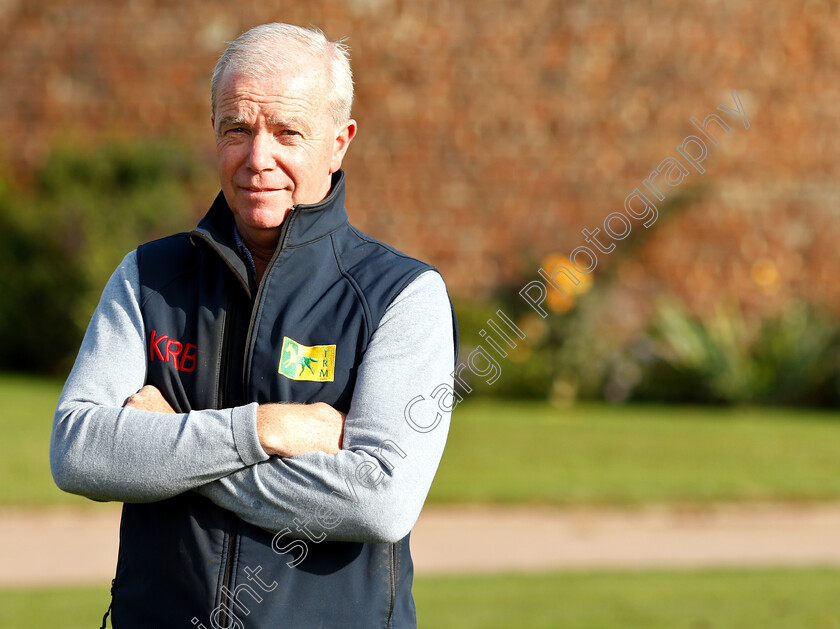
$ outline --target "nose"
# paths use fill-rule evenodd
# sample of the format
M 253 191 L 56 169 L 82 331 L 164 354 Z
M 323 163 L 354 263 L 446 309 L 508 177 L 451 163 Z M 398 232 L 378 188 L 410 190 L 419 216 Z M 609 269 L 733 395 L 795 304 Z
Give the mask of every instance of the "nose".
M 270 134 L 262 132 L 257 132 L 252 137 L 250 149 L 246 166 L 253 171 L 258 173 L 272 169 L 275 164 L 273 153 L 273 138 Z

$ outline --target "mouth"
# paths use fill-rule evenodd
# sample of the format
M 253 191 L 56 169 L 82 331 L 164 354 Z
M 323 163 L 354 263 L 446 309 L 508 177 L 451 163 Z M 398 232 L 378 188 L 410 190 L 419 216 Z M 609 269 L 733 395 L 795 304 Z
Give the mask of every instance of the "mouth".
M 275 188 L 259 187 L 245 186 L 240 188 L 247 193 L 252 194 L 265 194 L 269 193 L 278 192 L 282 190 L 282 189 Z

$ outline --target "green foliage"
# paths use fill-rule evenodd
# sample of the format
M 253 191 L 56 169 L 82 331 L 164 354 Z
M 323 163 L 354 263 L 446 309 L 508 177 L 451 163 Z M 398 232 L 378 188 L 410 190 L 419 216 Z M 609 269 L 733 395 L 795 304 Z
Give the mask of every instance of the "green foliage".
M 614 373 L 621 348 L 620 342 L 609 329 L 599 326 L 599 312 L 604 306 L 604 293 L 597 288 L 575 302 L 574 307 L 564 312 L 549 311 L 546 318 L 541 317 L 512 289 L 501 292 L 492 302 L 455 305 L 461 332 L 461 348 L 460 361 L 464 362 L 470 351 L 478 345 L 498 361 L 502 374 L 495 383 L 488 385 L 465 369 L 462 376 L 478 394 L 507 398 L 541 399 L 565 404 L 576 399 L 603 399 L 604 385 Z M 504 348 L 510 355 L 506 358 L 500 357 L 486 340 L 479 337 L 477 331 L 487 327 L 486 320 L 492 317 L 498 322 L 497 309 L 502 310 L 527 335 L 524 341 L 517 340 L 517 349 Z M 499 334 L 490 334 L 498 341 Z
M 529 341 L 519 342 L 517 348 L 510 348 L 500 339 L 501 346 L 508 354 L 508 358 L 502 358 L 477 332 L 488 329 L 487 320 L 492 319 L 499 323 L 499 318 L 496 313 L 500 306 L 492 302 L 472 302 L 461 300 L 454 303 L 458 320 L 460 340 L 459 362 L 465 362 L 471 352 L 480 346 L 493 358 L 497 361 L 501 374 L 495 382 L 488 384 L 489 377 L 485 378 L 476 377 L 467 370 L 462 373 L 463 378 L 468 382 L 473 394 L 498 396 L 525 399 L 545 399 L 550 389 L 552 381 L 552 370 L 546 366 L 549 359 L 545 353 L 533 351 Z M 516 313 L 507 306 L 501 309 L 507 314 Z
M 674 300 L 663 301 L 656 309 L 642 334 L 628 338 L 603 323 L 605 311 L 610 307 L 609 284 L 599 284 L 575 300 L 574 307 L 564 312 L 550 311 L 543 320 L 520 299 L 502 296 L 494 303 L 457 305 L 462 337 L 461 361 L 479 343 L 498 361 L 503 375 L 492 386 L 464 371 L 469 384 L 480 394 L 502 397 L 542 399 L 565 403 L 578 399 L 591 400 L 726 404 L 773 404 L 840 407 L 840 321 L 805 302 L 793 301 L 778 316 L 744 316 L 739 309 L 719 307 L 711 316 L 698 316 Z M 500 357 L 476 333 L 499 307 L 528 333 L 525 342 L 507 358 Z
M 87 287 L 79 264 L 61 244 L 58 233 L 50 229 L 38 234 L 33 228 L 21 224 L 16 215 L 19 210 L 6 198 L 0 198 L 0 268 L 2 272 L 2 289 L 0 293 L 0 365 L 7 369 L 30 370 L 55 370 L 77 346 L 80 332 L 75 316 L 79 297 Z
M 806 303 L 793 303 L 780 316 L 748 322 L 738 309 L 718 309 L 710 318 L 693 315 L 680 305 L 672 303 L 662 305 L 646 339 L 649 354 L 641 362 L 643 375 L 633 393 L 633 398 L 642 400 L 671 401 L 677 393 L 680 399 L 699 402 L 781 404 L 836 405 L 840 402 L 840 325 Z
M 150 142 L 55 150 L 36 173 L 31 191 L 0 194 L 0 261 L 4 283 L 0 304 L 0 368 L 57 372 L 66 370 L 104 285 L 123 256 L 142 242 L 191 227 L 193 213 L 190 200 L 198 181 L 198 163 L 188 151 L 170 143 Z

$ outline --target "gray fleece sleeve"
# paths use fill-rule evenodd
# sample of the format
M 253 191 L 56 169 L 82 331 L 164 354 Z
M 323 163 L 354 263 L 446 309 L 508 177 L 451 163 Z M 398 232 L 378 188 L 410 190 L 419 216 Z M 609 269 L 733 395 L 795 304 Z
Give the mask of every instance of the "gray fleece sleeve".
M 343 449 L 336 456 L 317 452 L 286 458 L 272 457 L 200 487 L 196 491 L 249 522 L 266 530 L 318 542 L 324 539 L 352 541 L 393 542 L 405 536 L 413 526 L 421 510 L 441 458 L 447 436 L 454 395 L 452 391 L 454 358 L 452 318 L 446 289 L 439 274 L 430 270 L 417 278 L 399 294 L 386 311 L 371 340 L 361 364 L 345 426 Z
M 55 482 L 61 489 L 97 500 L 117 500 L 127 502 L 146 502 L 169 498 L 268 458 L 259 443 L 256 430 L 256 404 L 232 409 L 195 411 L 185 414 L 156 413 L 123 408 L 126 399 L 144 386 L 146 374 L 144 331 L 139 305 L 139 282 L 136 252 L 128 255 L 110 278 L 88 328 L 73 368 L 60 397 L 54 419 L 50 449 L 50 463 Z

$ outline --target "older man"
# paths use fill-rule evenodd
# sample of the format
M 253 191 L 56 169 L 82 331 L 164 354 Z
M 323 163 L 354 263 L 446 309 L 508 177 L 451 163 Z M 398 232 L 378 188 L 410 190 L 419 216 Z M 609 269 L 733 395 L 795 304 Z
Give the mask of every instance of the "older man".
M 359 232 L 346 222 L 342 160 L 357 129 L 350 116 L 352 81 L 346 49 L 316 30 L 272 23 L 249 30 L 229 46 L 215 69 L 212 84 L 212 113 L 222 191 L 195 230 L 143 245 L 126 257 L 107 284 L 57 407 L 51 445 L 51 466 L 58 486 L 93 499 L 124 501 L 112 605 L 114 627 L 415 627 L 408 534 L 420 512 L 443 451 L 450 418 L 445 404 L 435 407 L 425 393 L 451 389 L 457 330 L 443 281 L 434 269 Z

